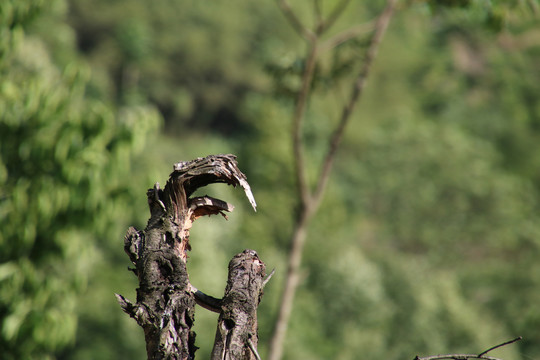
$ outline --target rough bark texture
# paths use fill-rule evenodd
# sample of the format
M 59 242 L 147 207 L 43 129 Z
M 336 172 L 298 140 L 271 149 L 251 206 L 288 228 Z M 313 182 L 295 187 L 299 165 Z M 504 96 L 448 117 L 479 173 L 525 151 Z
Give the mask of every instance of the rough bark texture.
M 225 211 L 232 211 L 233 207 L 224 201 L 207 196 L 190 198 L 197 189 L 212 183 L 220 182 L 243 187 L 254 209 L 256 205 L 245 176 L 238 168 L 234 155 L 216 155 L 176 164 L 165 187 L 162 191 L 157 183 L 147 194 L 150 211 L 150 218 L 143 232 L 130 227 L 125 238 L 125 250 L 135 267 L 132 271 L 138 276 L 139 282 L 136 305 L 120 295 L 116 296 L 123 310 L 137 321 L 140 326 L 144 329 L 148 359 L 193 359 L 195 351 L 195 335 L 191 330 L 194 320 L 195 292 L 190 283 L 186 267 L 187 252 L 190 248 L 189 239 L 189 231 L 195 219 L 204 215 L 221 214 Z
M 257 311 L 265 281 L 265 265 L 254 250 L 246 250 L 236 256 L 229 262 L 229 275 L 224 297 L 221 304 L 221 310 L 218 322 L 215 341 L 211 359 L 216 360 L 253 360 L 260 359 L 257 353 L 258 336 Z

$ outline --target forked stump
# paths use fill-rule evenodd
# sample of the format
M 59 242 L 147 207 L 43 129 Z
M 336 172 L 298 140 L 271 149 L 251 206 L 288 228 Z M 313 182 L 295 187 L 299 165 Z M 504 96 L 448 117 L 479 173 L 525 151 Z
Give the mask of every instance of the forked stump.
M 196 350 L 195 335 L 191 330 L 194 320 L 195 294 L 196 290 L 190 284 L 186 266 L 187 252 L 190 248 L 189 239 L 189 231 L 195 219 L 204 215 L 220 214 L 224 216 L 224 211 L 233 211 L 233 206 L 224 201 L 207 196 L 190 197 L 197 189 L 212 183 L 226 183 L 233 186 L 241 185 L 254 209 L 256 205 L 245 176 L 238 168 L 234 155 L 212 155 L 205 158 L 199 158 L 192 161 L 176 163 L 164 190 L 156 183 L 153 189 L 148 190 L 147 195 L 150 211 L 150 218 L 146 227 L 142 232 L 130 227 L 125 238 L 124 248 L 135 268 L 131 269 L 139 279 L 136 305 L 117 293 L 117 298 L 123 310 L 137 321 L 144 331 L 148 359 L 193 359 Z

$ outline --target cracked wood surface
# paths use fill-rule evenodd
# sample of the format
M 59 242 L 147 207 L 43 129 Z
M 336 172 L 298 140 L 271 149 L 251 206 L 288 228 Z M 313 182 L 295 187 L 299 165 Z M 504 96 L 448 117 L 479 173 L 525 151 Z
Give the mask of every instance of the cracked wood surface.
M 226 202 L 209 196 L 191 197 L 198 188 L 214 183 L 223 183 L 242 187 L 255 210 L 256 204 L 245 176 L 238 168 L 235 155 L 211 155 L 190 161 L 176 163 L 163 190 L 158 183 L 146 192 L 151 215 L 146 227 L 142 232 L 130 226 L 125 237 L 124 248 L 135 268 L 131 269 L 138 276 L 137 303 L 133 303 L 121 295 L 116 295 L 123 310 L 134 319 L 144 330 L 148 359 L 193 359 L 196 349 L 194 332 L 190 330 L 194 321 L 195 294 L 190 283 L 186 265 L 187 253 L 191 248 L 189 241 L 189 231 L 194 221 L 200 216 L 218 214 L 225 216 L 224 212 L 231 212 L 234 207 Z
M 229 274 L 224 296 L 221 302 L 221 311 L 219 317 L 211 360 L 255 360 L 260 358 L 257 352 L 258 336 L 257 310 L 265 283 L 265 265 L 254 250 L 245 250 L 241 253 L 236 255 L 229 263 Z

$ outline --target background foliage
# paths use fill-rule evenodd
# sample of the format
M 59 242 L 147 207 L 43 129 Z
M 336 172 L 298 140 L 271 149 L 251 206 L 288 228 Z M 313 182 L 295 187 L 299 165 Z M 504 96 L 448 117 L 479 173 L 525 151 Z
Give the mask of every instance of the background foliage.
M 214 153 L 235 153 L 251 184 L 259 206 L 254 215 L 240 192 L 220 186 L 209 187 L 207 192 L 237 205 L 228 222 L 217 218 L 198 220 L 192 231 L 193 250 L 188 265 L 194 285 L 218 297 L 223 291 L 228 259 L 245 248 L 254 248 L 276 275 L 268 285 L 259 313 L 262 357 L 277 310 L 295 204 L 290 134 L 292 96 L 298 88 L 304 48 L 272 2 L 178 1 L 106 0 L 3 0 L 0 7 L 0 345 L 5 359 L 144 359 L 143 333 L 121 312 L 113 296 L 116 291 L 134 299 L 136 280 L 125 268 L 130 264 L 122 249 L 122 239 L 128 224 L 143 228 L 147 217 L 145 192 L 155 181 L 165 182 L 172 163 Z M 540 33 L 537 1 L 403 1 L 382 45 L 366 91 L 344 140 L 323 206 L 311 228 L 303 266 L 305 274 L 296 302 L 285 351 L 286 359 L 412 358 L 417 354 L 479 351 L 521 334 L 525 340 L 492 354 L 505 359 L 540 358 L 539 257 L 540 123 Z M 366 44 L 362 36 L 327 54 L 318 65 L 304 133 L 310 163 L 324 155 L 327 136 L 346 97 L 349 81 L 360 65 L 357 57 Z M 353 1 L 333 32 L 373 19 L 385 3 Z M 197 311 L 198 357 L 209 357 L 217 317 L 201 309 Z M 306 22 L 313 18 L 308 2 L 291 2 Z M 326 1 L 323 10 L 327 11 L 335 1 Z

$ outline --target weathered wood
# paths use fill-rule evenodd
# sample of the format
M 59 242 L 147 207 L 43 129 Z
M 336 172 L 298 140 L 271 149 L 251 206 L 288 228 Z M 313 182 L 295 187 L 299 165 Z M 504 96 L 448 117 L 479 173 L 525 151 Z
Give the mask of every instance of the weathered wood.
M 229 262 L 229 275 L 224 297 L 221 302 L 221 311 L 218 322 L 214 346 L 211 358 L 213 360 L 255 360 L 260 358 L 257 352 L 258 336 L 257 310 L 262 294 L 263 288 L 266 283 L 265 278 L 265 265 L 254 250 L 245 250 L 236 256 Z
M 144 231 L 139 231 L 131 226 L 126 234 L 124 248 L 135 267 L 132 271 L 138 276 L 139 282 L 136 305 L 120 295 L 116 296 L 123 310 L 137 321 L 140 326 L 144 329 L 148 359 L 193 359 L 196 350 L 195 335 L 191 330 L 194 320 L 195 295 L 189 279 L 186 267 L 187 251 L 190 250 L 189 231 L 195 219 L 204 215 L 221 214 L 225 211 L 232 211 L 233 206 L 224 201 L 207 196 L 197 197 L 190 197 L 197 189 L 212 183 L 224 183 L 235 186 L 241 185 L 254 209 L 256 204 L 245 176 L 238 168 L 235 155 L 213 155 L 206 157 L 176 164 L 163 191 L 156 182 L 153 189 L 147 190 L 147 197 L 150 210 L 150 218 Z

